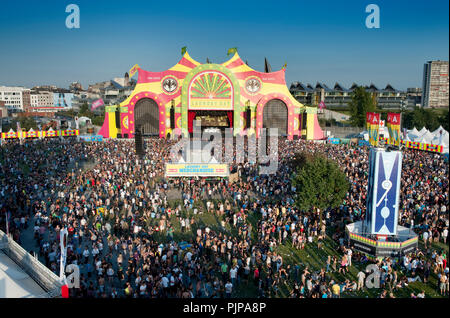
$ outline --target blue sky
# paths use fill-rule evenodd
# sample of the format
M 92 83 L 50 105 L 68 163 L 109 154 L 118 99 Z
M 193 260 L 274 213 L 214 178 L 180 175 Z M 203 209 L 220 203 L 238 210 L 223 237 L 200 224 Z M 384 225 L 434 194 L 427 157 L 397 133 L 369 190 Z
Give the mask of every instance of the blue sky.
M 332 87 L 336 81 L 348 87 L 354 82 L 361 84 L 374 84 L 383 88 L 388 82 L 398 89 L 422 86 L 423 64 L 428 60 L 449 60 L 449 2 L 445 0 L 398 0 L 292 1 L 275 0 L 267 1 L 173 1 L 60 0 L 20 1 L 2 0 L 0 14 L 0 85 L 18 85 L 30 87 L 41 84 L 54 84 L 65 88 L 73 81 L 79 81 L 84 85 L 121 76 L 137 63 L 146 70 L 162 71 L 177 63 L 180 58 L 181 47 L 187 46 L 191 57 L 203 63 L 207 57 L 214 63 L 222 63 L 228 59 L 226 53 L 228 48 L 237 47 L 240 55 L 251 67 L 262 71 L 266 56 L 274 70 L 278 70 L 287 61 L 286 78 L 288 85 L 295 80 L 315 84 L 318 80 Z M 372 3 L 379 5 L 381 26 L 378 30 L 365 28 L 365 7 Z M 65 9 L 72 2 L 80 7 L 80 29 L 67 29 L 64 24 L 67 16 Z

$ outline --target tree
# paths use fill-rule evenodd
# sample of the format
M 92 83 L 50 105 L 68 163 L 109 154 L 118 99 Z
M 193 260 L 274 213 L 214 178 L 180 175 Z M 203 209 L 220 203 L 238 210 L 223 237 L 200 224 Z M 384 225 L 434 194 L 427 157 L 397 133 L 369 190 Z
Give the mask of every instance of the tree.
M 352 100 L 348 103 L 350 110 L 351 118 L 350 116 L 350 121 L 354 126 L 359 127 L 364 127 L 366 120 L 366 112 L 370 112 L 375 111 L 376 106 L 374 101 L 372 98 L 370 93 L 366 91 L 364 87 L 360 86 L 355 88 L 351 95 Z
M 320 155 L 312 156 L 305 153 L 300 153 L 295 156 L 292 163 L 299 165 L 292 178 L 292 183 L 296 188 L 296 205 L 300 210 L 307 211 L 314 207 L 318 208 L 322 211 L 330 207 L 334 208 L 341 204 L 349 188 L 349 183 L 345 175 L 340 169 L 336 163 Z M 322 221 L 322 213 L 320 218 Z
M 13 119 L 10 125 L 4 125 L 3 127 L 3 131 L 8 131 L 12 128 L 15 132 L 17 129 L 17 122 L 19 122 L 21 128 L 26 130 L 27 131 L 31 129 L 29 128 L 34 128 L 32 129 L 37 130 L 37 124 L 34 118 L 32 117 L 19 117 L 14 119 Z
M 102 115 L 95 115 L 92 119 L 92 124 L 98 126 L 102 126 L 104 122 L 105 117 L 103 113 Z
M 449 131 L 449 110 L 447 109 L 439 118 L 439 122 L 445 130 Z
M 80 107 L 80 109 L 78 115 L 78 116 L 82 117 L 83 116 L 90 118 L 93 118 L 94 116 L 93 112 L 89 109 L 89 107 L 88 103 L 84 102 Z
M 438 117 L 434 111 L 430 109 L 425 109 L 421 107 L 415 107 L 414 110 L 403 113 L 402 119 L 403 123 L 403 127 L 408 128 L 406 129 L 411 129 L 415 127 L 419 130 L 425 127 L 431 131 L 437 129 L 442 122 L 446 118 Z

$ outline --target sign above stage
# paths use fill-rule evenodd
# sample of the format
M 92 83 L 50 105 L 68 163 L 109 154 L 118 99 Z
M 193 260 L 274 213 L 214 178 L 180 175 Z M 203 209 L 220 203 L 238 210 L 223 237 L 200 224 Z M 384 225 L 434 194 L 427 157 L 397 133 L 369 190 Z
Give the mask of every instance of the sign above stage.
M 188 102 L 189 106 L 189 110 L 233 110 L 233 92 L 231 80 L 223 73 L 213 70 L 209 70 L 199 73 L 192 79 L 189 85 L 189 94 L 188 92 L 189 100 Z
M 194 176 L 203 177 L 229 177 L 229 171 L 228 164 L 208 164 L 182 163 L 179 164 L 166 164 L 165 169 L 165 177 L 196 177 Z

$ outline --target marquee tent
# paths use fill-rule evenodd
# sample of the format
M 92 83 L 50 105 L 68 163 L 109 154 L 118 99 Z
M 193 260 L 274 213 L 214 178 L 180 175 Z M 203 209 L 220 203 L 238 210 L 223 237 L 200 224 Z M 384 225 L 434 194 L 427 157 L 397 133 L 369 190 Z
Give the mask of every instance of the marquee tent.
M 402 139 L 405 141 L 415 142 L 425 144 L 429 144 L 443 147 L 442 153 L 449 153 L 449 133 L 441 126 L 432 132 L 430 132 L 427 128 L 423 127 L 419 132 L 415 126 L 412 130 L 407 130 L 406 137 Z M 384 135 L 383 138 L 389 138 L 388 130 L 380 127 L 380 135 Z M 364 131 L 359 134 L 359 137 L 364 138 L 367 142 L 368 138 L 368 131 Z M 442 136 L 440 135 L 442 130 Z

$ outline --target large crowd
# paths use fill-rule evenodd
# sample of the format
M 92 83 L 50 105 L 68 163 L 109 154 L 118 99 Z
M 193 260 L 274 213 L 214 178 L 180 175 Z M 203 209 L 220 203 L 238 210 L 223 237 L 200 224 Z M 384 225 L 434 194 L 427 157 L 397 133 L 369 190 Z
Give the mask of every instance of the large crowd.
M 0 228 L 4 231 L 8 215 L 8 229 L 14 239 L 30 251 L 35 251 L 46 266 L 58 274 L 60 257 L 59 236 L 62 228 L 67 228 L 69 233 L 67 263 L 80 265 L 81 287 L 71 290 L 72 297 L 176 297 L 181 298 L 242 296 L 247 284 L 253 285 L 258 297 L 306 297 L 317 298 L 340 297 L 366 288 L 364 281 L 368 273 L 360 269 L 355 277 L 348 274 L 355 264 L 375 263 L 381 271 L 379 297 L 394 297 L 396 291 L 417 280 L 429 284 L 431 274 L 437 277 L 436 293 L 448 295 L 449 277 L 446 250 L 432 247 L 435 242 L 447 243 L 449 222 L 448 165 L 440 154 L 404 149 L 399 224 L 415 230 L 425 248 L 417 249 L 399 259 L 384 258 L 375 262 L 350 247 L 345 237 L 344 225 L 365 217 L 368 162 L 368 148 L 349 145 L 333 145 L 280 139 L 278 146 L 278 168 L 275 175 L 260 175 L 256 163 L 247 162 L 231 164 L 238 177 L 234 183 L 227 179 L 211 180 L 203 178 L 164 178 L 164 165 L 170 158 L 171 141 L 150 138 L 145 140 L 145 155 L 140 159 L 134 152 L 134 142 L 123 140 L 109 140 L 101 142 L 79 142 L 75 139 L 26 141 L 23 145 L 13 141 L 0 147 Z M 290 181 L 295 168 L 289 163 L 297 152 L 321 154 L 338 163 L 350 181 L 350 188 L 341 205 L 334 209 L 301 211 L 295 205 L 295 190 Z M 310 245 L 320 249 L 328 236 L 335 242 L 339 253 L 323 261 L 322 268 L 314 269 L 287 261 L 279 249 L 281 245 L 300 250 Z M 334 279 L 332 273 L 342 274 L 343 280 Z M 210 224 L 203 222 L 205 216 L 216 221 Z M 410 297 L 425 297 L 423 291 Z

